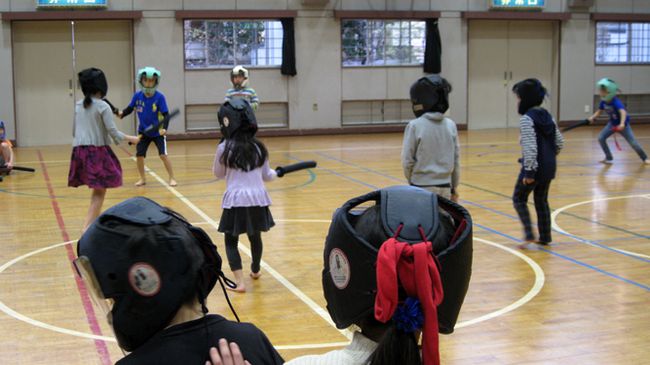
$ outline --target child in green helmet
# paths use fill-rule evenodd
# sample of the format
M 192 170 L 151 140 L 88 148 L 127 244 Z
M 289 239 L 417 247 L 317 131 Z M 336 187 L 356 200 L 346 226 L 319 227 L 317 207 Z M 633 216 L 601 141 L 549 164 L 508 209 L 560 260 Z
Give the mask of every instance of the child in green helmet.
M 136 78 L 141 90 L 135 93 L 128 107 L 117 114 L 121 119 L 135 110 L 137 113 L 139 122 L 138 131 L 140 138 L 136 148 L 137 166 L 140 179 L 134 184 L 137 186 L 142 186 L 146 184 L 146 178 L 144 166 L 144 161 L 147 150 L 151 142 L 154 142 L 158 150 L 160 159 L 161 159 L 169 176 L 169 186 L 176 186 L 177 182 L 175 181 L 171 164 L 167 154 L 166 129 L 160 129 L 160 123 L 169 113 L 165 97 L 157 88 L 160 82 L 161 72 L 153 67 L 145 67 L 138 71 Z
M 613 160 L 612 154 L 606 140 L 615 133 L 619 132 L 640 157 L 644 164 L 650 164 L 646 154 L 638 142 L 635 138 L 630 125 L 630 118 L 625 108 L 625 106 L 617 96 L 619 90 L 618 86 L 612 79 L 604 78 L 598 81 L 597 85 L 601 100 L 598 110 L 588 119 L 591 124 L 604 110 L 609 115 L 610 121 L 599 134 L 598 139 L 600 145 L 605 155 L 605 159 L 599 162 L 606 164 L 611 164 Z

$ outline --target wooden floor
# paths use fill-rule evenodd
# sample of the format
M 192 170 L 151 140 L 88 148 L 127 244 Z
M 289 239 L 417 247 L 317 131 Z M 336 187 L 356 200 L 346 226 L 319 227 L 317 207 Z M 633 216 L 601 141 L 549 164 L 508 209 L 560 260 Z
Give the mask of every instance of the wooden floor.
M 522 232 L 509 198 L 518 172 L 518 130 L 502 130 L 462 132 L 461 200 L 474 216 L 474 261 L 472 281 L 455 334 L 440 337 L 443 364 L 648 364 L 650 356 L 650 230 L 647 217 L 650 206 L 650 166 L 644 166 L 622 138 L 623 152 L 615 151 L 615 165 L 599 165 L 602 154 L 595 139 L 599 129 L 584 129 L 566 133 L 566 149 L 561 153 L 558 178 L 551 187 L 551 206 L 556 211 L 554 243 L 550 249 L 531 251 L 517 250 Z M 110 336 L 110 330 L 79 289 L 70 264 L 89 202 L 89 190 L 66 187 L 70 146 L 16 148 L 18 164 L 37 168 L 37 173 L 16 172 L 0 183 L 0 310 L 0 364 L 100 364 L 118 361 L 122 354 Z M 381 187 L 404 183 L 400 162 L 401 134 L 266 138 L 272 166 L 310 159 L 318 160 L 318 169 L 296 173 L 268 184 L 277 226 L 263 236 L 265 246 L 263 275 L 245 295 L 230 295 L 241 318 L 262 328 L 287 360 L 306 353 L 323 353 L 343 344 L 348 339 L 329 323 L 321 290 L 322 248 L 332 211 L 348 199 Z M 175 189 L 165 185 L 166 173 L 157 156 L 146 159 L 150 170 L 146 187 L 133 187 L 137 177 L 132 147 L 114 147 L 126 174 L 123 188 L 109 190 L 105 208 L 129 197 L 141 194 L 171 207 L 206 229 L 223 253 L 223 237 L 216 231 L 224 182 L 213 179 L 210 170 L 217 141 L 170 141 L 170 154 L 179 184 Z M 209 297 L 210 310 L 232 318 L 219 289 Z M 635 133 L 646 150 L 650 153 L 650 126 L 635 126 Z M 245 268 L 250 259 L 244 255 Z

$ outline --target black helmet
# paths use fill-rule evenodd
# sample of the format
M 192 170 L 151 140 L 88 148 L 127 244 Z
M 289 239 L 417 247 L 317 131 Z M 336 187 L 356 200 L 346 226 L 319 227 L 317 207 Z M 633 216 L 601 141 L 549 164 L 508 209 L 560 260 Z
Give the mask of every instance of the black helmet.
M 423 189 L 410 186 L 394 186 L 369 193 L 350 200 L 335 211 L 326 240 L 324 252 L 324 269 L 322 275 L 322 283 L 328 311 L 338 329 L 342 329 L 354 324 L 358 324 L 375 309 L 375 303 L 377 288 L 376 265 L 381 242 L 369 242 L 353 228 L 359 216 L 358 207 L 372 201 L 380 205 L 381 229 L 387 237 L 394 237 L 400 241 L 412 244 L 421 243 L 424 239 L 435 242 L 443 230 L 441 216 L 450 217 L 449 228 L 446 233 L 451 239 L 432 249 L 439 262 L 444 298 L 438 306 L 438 324 L 440 333 L 452 333 L 468 288 L 471 274 L 472 256 L 472 221 L 469 212 L 458 204 Z M 440 214 L 439 209 L 446 213 Z
M 444 113 L 449 109 L 448 94 L 451 92 L 452 88 L 447 80 L 437 75 L 430 75 L 419 79 L 410 87 L 410 95 L 413 111 L 416 117 L 418 117 L 427 112 L 437 112 Z
M 79 258 L 75 260 L 75 266 L 86 283 L 97 304 L 104 309 L 111 322 L 119 345 L 127 351 L 133 351 L 158 332 L 166 328 L 183 303 L 195 298 L 204 306 L 206 297 L 222 274 L 221 269 L 222 261 L 213 243 L 202 229 L 192 226 L 178 214 L 144 197 L 135 197 L 111 207 L 96 219 L 79 240 L 77 250 Z M 113 306 L 105 305 L 108 300 Z
M 248 101 L 242 98 L 232 98 L 221 106 L 218 113 L 218 119 L 221 132 L 224 138 L 231 138 L 245 134 L 249 136 L 254 136 L 258 129 L 255 115 Z

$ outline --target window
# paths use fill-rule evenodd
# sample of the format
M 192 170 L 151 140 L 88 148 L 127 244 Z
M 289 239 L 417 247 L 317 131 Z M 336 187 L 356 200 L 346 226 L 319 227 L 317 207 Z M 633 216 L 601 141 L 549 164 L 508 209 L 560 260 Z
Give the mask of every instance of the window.
M 605 22 L 598 22 L 596 34 L 596 63 L 601 64 L 627 64 L 650 63 L 650 23 Z
M 342 28 L 341 32 L 342 42 L 342 66 L 376 66 L 399 65 L 418 65 L 423 63 L 424 57 L 426 25 L 424 21 L 376 20 L 351 19 L 342 21 Z
M 185 20 L 184 25 L 185 69 L 228 68 L 238 65 L 270 67 L 279 67 L 282 63 L 282 51 L 283 31 L 281 21 L 269 20 L 251 20 L 241 21 L 219 20 Z

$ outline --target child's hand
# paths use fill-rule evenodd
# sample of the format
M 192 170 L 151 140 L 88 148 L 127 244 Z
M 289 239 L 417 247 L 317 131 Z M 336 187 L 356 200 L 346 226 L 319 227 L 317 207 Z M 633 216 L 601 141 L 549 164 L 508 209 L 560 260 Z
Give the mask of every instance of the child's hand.
M 240 349 L 236 343 L 232 342 L 230 344 L 224 339 L 219 339 L 219 351 L 214 347 L 211 348 L 209 352 L 210 357 L 210 361 L 206 361 L 206 365 L 250 365 L 250 363 L 244 359 Z
M 525 185 L 529 185 L 534 183 L 535 181 L 535 179 L 533 178 L 528 178 L 524 177 L 522 180 L 522 183 Z
M 588 116 L 587 120 L 589 123 L 590 124 L 594 122 L 594 120 L 593 116 L 589 117 Z
M 166 133 L 166 129 L 162 128 L 159 132 L 160 136 L 164 136 Z
M 124 138 L 131 144 L 135 144 L 139 143 L 140 139 L 140 137 L 138 136 L 134 136 L 128 135 Z
M 123 117 L 123 113 L 122 111 L 118 111 L 117 114 L 116 114 L 119 119 L 122 119 Z

